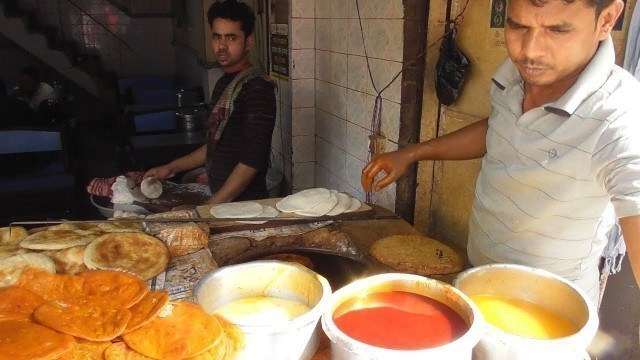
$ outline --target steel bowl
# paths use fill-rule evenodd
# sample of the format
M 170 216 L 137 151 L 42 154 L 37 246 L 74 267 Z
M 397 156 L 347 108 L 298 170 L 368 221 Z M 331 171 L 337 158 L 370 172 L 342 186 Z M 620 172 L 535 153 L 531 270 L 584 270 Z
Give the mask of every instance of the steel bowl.
M 303 266 L 295 263 L 263 260 L 222 267 L 204 276 L 194 287 L 194 300 L 203 307 L 207 313 L 212 313 L 225 304 L 240 299 L 261 296 L 268 296 L 298 301 L 308 306 L 310 311 L 283 324 L 255 326 L 236 324 L 245 334 L 245 347 L 237 355 L 236 359 L 262 359 L 285 360 L 310 359 L 316 351 L 320 340 L 320 331 L 319 320 L 330 300 L 331 290 L 329 283 L 325 278 Z

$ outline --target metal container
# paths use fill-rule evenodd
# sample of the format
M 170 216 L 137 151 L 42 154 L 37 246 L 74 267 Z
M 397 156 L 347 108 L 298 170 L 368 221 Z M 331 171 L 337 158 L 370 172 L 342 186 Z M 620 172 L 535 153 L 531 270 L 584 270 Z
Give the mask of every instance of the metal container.
M 184 132 L 190 133 L 191 132 L 196 132 L 202 130 L 204 126 L 204 123 L 207 117 L 207 109 L 203 107 L 193 107 L 189 108 L 185 108 L 181 109 L 175 113 L 177 120 L 178 130 Z
M 471 359 L 472 349 L 480 339 L 484 326 L 484 320 L 481 313 L 468 297 L 450 285 L 439 281 L 416 275 L 397 273 L 391 273 L 371 276 L 354 282 L 340 289 L 333 294 L 327 310 L 322 317 L 322 325 L 323 329 L 331 341 L 331 352 L 333 360 L 386 359 L 400 360 L 411 359 L 443 359 L 447 360 L 462 359 Z M 408 292 L 429 297 L 448 306 L 461 316 L 469 326 L 467 332 L 457 339 L 447 344 L 437 347 L 418 350 L 396 350 L 377 347 L 352 339 L 338 328 L 333 320 L 334 312 L 347 300 L 370 292 L 401 291 Z
M 319 343 L 320 333 L 319 319 L 330 301 L 331 289 L 327 280 L 318 274 L 299 264 L 277 261 L 254 261 L 237 265 L 222 267 L 204 276 L 196 285 L 194 291 L 195 301 L 201 305 L 207 313 L 212 313 L 223 305 L 239 299 L 261 296 L 269 296 L 299 301 L 308 306 L 310 311 L 283 324 L 264 326 L 256 326 L 238 325 L 245 335 L 245 346 L 234 359 L 262 359 L 287 360 L 310 359 L 316 351 Z
M 484 294 L 493 294 L 507 296 L 531 302 L 562 315 L 579 329 L 577 333 L 566 337 L 554 339 L 533 339 L 510 334 L 487 323 L 482 339 L 474 350 L 474 359 L 480 360 L 489 359 L 589 359 L 586 349 L 595 335 L 598 328 L 598 318 L 596 309 L 585 293 L 567 280 L 548 271 L 525 266 L 509 264 L 492 264 L 469 269 L 459 274 L 454 281 L 454 285 L 468 296 Z

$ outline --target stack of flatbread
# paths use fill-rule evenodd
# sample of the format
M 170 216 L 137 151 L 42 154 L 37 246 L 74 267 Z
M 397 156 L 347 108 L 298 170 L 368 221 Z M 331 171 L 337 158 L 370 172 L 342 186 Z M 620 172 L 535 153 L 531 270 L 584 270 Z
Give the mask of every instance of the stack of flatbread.
M 166 269 L 170 256 L 167 246 L 155 237 L 144 234 L 139 223 L 114 223 L 82 224 L 65 223 L 54 226 L 33 229 L 29 231 L 19 226 L 0 228 L 0 287 L 14 284 L 25 268 L 37 268 L 51 273 L 74 274 L 90 269 L 119 269 L 136 275 L 145 280 L 152 278 Z
M 255 202 L 247 201 L 243 202 L 239 202 L 225 203 L 216 205 L 211 208 L 211 213 L 214 217 L 219 218 L 248 219 L 238 222 L 253 224 L 261 224 L 266 222 L 266 220 L 260 221 L 252 221 L 251 218 L 272 218 L 277 217 L 279 213 L 275 208 Z
M 362 205 L 359 200 L 347 194 L 324 188 L 310 188 L 288 196 L 284 198 L 276 204 L 276 208 L 282 212 L 287 213 L 293 213 L 307 217 L 334 216 L 344 213 L 353 212 L 359 210 Z

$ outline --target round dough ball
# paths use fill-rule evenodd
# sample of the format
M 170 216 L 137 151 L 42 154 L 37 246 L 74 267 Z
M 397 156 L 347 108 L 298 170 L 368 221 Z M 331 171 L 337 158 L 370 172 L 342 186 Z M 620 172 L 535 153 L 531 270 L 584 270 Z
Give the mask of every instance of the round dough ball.
M 156 179 L 150 178 L 146 178 L 141 182 L 140 189 L 144 196 L 150 199 L 155 199 L 161 196 L 163 191 L 162 183 Z

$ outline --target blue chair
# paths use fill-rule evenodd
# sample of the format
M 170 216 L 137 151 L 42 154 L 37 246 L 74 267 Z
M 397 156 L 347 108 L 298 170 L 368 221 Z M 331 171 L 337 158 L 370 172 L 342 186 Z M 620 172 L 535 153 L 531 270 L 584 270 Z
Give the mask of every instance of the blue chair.
M 158 105 L 162 104 L 173 105 L 175 104 L 175 91 L 171 88 L 167 88 L 165 89 L 149 89 L 142 91 L 134 91 L 133 96 L 134 104 L 139 105 Z
M 158 132 L 162 132 L 175 131 L 177 128 L 177 123 L 174 111 L 168 111 L 154 112 L 143 114 L 133 116 L 134 129 L 134 133 L 138 134 Z
M 138 77 L 124 78 L 118 79 L 118 85 L 120 94 L 126 92 L 124 91 L 130 90 L 133 92 L 150 89 L 159 88 L 173 88 L 173 80 L 171 77 L 163 76 L 142 76 Z
M 75 208 L 74 190 L 76 183 L 76 177 L 66 144 L 65 133 L 62 129 L 12 129 L 0 131 L 0 165 L 4 169 L 0 174 L 0 201 L 4 204 L 16 204 L 16 206 L 6 206 L 0 207 L 0 217 L 3 221 L 24 219 L 31 217 L 42 220 L 43 216 L 60 218 L 69 216 Z M 23 213 L 23 209 L 33 209 L 40 208 L 41 213 Z M 27 206 L 33 204 L 38 206 Z

